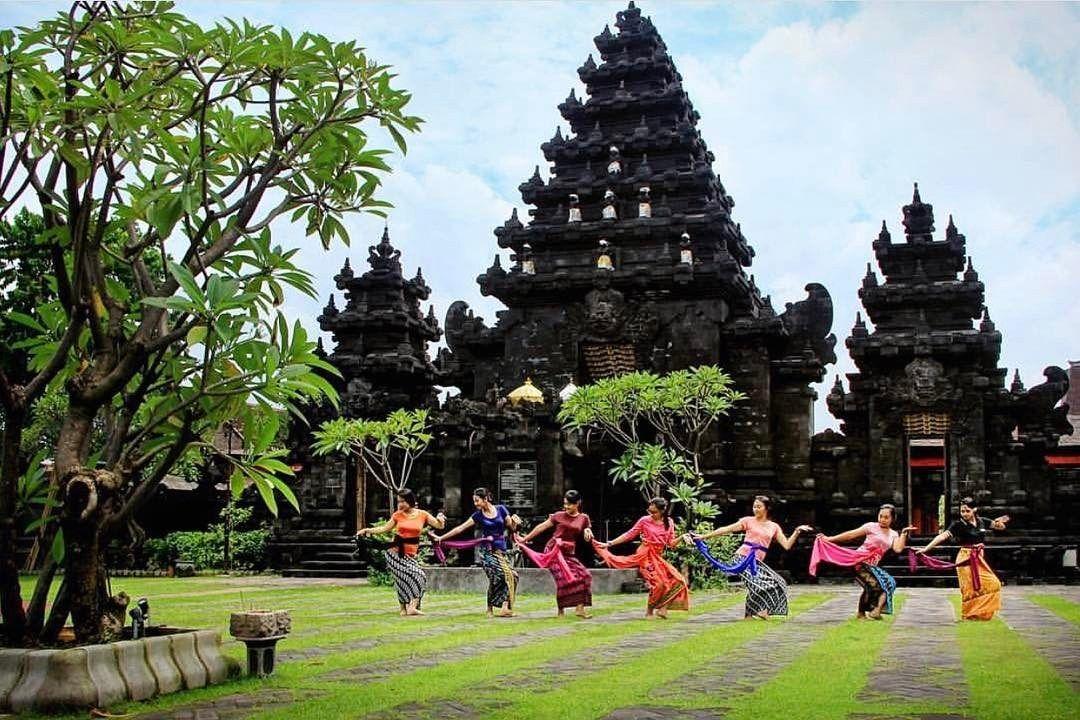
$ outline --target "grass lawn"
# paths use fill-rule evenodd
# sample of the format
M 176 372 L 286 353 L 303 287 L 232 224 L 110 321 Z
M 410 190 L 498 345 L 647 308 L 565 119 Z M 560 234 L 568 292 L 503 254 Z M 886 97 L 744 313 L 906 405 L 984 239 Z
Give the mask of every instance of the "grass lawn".
M 829 603 L 855 606 L 853 588 L 799 588 L 792 596 L 790 617 L 768 621 L 740 621 L 742 597 L 739 593 L 695 593 L 692 613 L 673 613 L 670 621 L 644 621 L 642 595 L 596 596 L 595 620 L 556 619 L 551 596 L 519 596 L 517 619 L 485 619 L 482 594 L 431 594 L 424 602 L 427 617 L 400 619 L 392 589 L 272 578 L 195 577 L 113 579 L 113 590 L 150 598 L 154 623 L 225 630 L 230 612 L 242 608 L 283 608 L 292 611 L 294 633 L 278 646 L 284 655 L 273 678 L 249 679 L 108 709 L 115 714 L 188 710 L 195 718 L 214 701 L 225 705 L 241 694 L 251 707 L 228 716 L 289 720 L 380 717 L 602 718 L 614 713 L 633 718 L 637 708 L 670 708 L 672 713 L 712 710 L 732 720 L 910 718 L 933 713 L 975 719 L 1080 717 L 1078 693 L 1028 644 L 1000 620 L 934 628 L 928 632 L 954 632 L 964 663 L 956 678 L 969 692 L 954 704 L 907 701 L 900 697 L 868 706 L 858 697 L 877 659 L 888 653 L 893 618 L 878 622 L 851 619 L 807 624 L 800 616 Z M 1079 606 L 1050 592 L 1030 599 L 1076 623 Z M 785 655 L 775 672 L 759 673 L 752 658 Z M 744 683 L 712 685 L 710 672 L 729 677 L 733 667 Z M 225 653 L 241 661 L 244 647 L 226 639 Z M 699 680 L 692 690 L 678 691 L 695 673 Z M 801 633 L 801 643 L 784 643 L 795 633 Z M 903 613 L 904 595 L 901 589 L 897 614 Z

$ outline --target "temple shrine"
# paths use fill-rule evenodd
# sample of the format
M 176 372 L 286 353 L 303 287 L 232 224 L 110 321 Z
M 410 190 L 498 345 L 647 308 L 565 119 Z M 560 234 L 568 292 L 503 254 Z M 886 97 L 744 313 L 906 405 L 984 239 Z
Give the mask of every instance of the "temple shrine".
M 777 308 L 759 289 L 751 272 L 755 252 L 735 216 L 735 200 L 713 169 L 714 157 L 697 128 L 699 118 L 665 44 L 651 20 L 633 2 L 594 38 L 596 50 L 577 70 L 586 95 L 572 91 L 558 109 L 565 121 L 540 148 L 548 164 L 518 186 L 528 217 L 514 212 L 493 234 L 512 260 L 505 268 L 498 253 L 477 279 L 481 291 L 504 306 L 489 323 L 460 301 L 450 304 L 442 324 L 420 307 L 430 292 L 419 270 L 408 280 L 388 232 L 368 253 L 369 270 L 357 276 L 347 262 L 335 279 L 344 303 L 331 296 L 318 323 L 334 337 L 329 359 L 341 371 L 342 411 L 350 417 L 380 417 L 399 407 L 430 407 L 435 439 L 412 483 L 424 507 L 444 510 L 453 522 L 471 512 L 470 490 L 483 485 L 523 517 L 541 517 L 558 507 L 564 489 L 579 489 L 590 513 L 618 528 L 640 513 L 640 498 L 632 488 L 613 485 L 607 471 L 613 449 L 562 432 L 555 418 L 559 402 L 580 385 L 636 369 L 659 372 L 717 363 L 748 397 L 718 429 L 703 467 L 713 495 L 733 516 L 744 511 L 751 495 L 764 492 L 782 500 L 778 518 L 833 530 L 874 513 L 881 502 L 896 502 L 930 532 L 948 521 L 958 492 L 985 496 L 989 504 L 1061 535 L 1077 532 L 1074 509 L 1080 482 L 1075 456 L 1055 450 L 1072 429 L 1058 403 L 1069 387 L 1067 372 L 1047 367 L 1047 382 L 1035 388 L 1005 387 L 1006 370 L 996 367 L 1002 338 L 984 307 L 984 288 L 951 217 L 943 240 L 933 240 L 934 212 L 918 195 L 904 209 L 904 241 L 894 243 L 886 227 L 872 245 L 883 280 L 869 266 L 860 296 L 873 331 L 860 316 L 846 344 L 859 370 L 835 386 L 827 399 L 843 430 L 813 434 L 814 388 L 836 361 L 832 301 L 824 286 L 808 281 L 806 297 Z M 281 522 L 275 543 L 279 566 L 294 574 L 352 574 L 361 571 L 348 555 L 356 526 L 388 513 L 390 499 L 344 459 L 312 458 L 300 428 L 293 444 L 304 513 Z M 438 404 L 436 387 L 457 388 L 458 394 Z M 445 334 L 445 344 L 432 360 L 427 346 Z M 320 408 L 313 424 L 330 412 Z

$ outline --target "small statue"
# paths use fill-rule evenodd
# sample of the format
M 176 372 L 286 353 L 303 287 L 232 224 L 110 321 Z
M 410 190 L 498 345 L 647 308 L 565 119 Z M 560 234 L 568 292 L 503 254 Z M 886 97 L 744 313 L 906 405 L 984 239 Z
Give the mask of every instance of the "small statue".
M 680 263 L 692 266 L 693 264 L 693 255 L 691 245 L 691 239 L 689 233 L 684 231 L 681 236 L 680 249 Z
M 579 205 L 579 198 L 577 194 L 569 194 L 569 207 L 568 222 L 582 222 L 582 217 Z
M 605 205 L 602 211 L 602 219 L 617 219 L 616 200 L 615 193 L 609 188 L 605 193 L 604 197 Z
M 597 258 L 596 265 L 597 269 L 612 271 L 614 270 L 613 262 L 609 252 L 609 242 L 605 239 L 601 239 L 599 242 L 599 254 Z
M 652 217 L 651 203 L 650 198 L 650 189 L 647 185 L 639 189 L 639 217 L 647 218 Z
M 612 145 L 609 149 L 609 162 L 607 169 L 609 176 L 617 176 L 621 174 L 622 170 L 622 166 L 619 151 L 616 146 Z
M 530 244 L 526 243 L 522 246 L 521 261 L 521 270 L 524 275 L 536 275 L 535 265 Z

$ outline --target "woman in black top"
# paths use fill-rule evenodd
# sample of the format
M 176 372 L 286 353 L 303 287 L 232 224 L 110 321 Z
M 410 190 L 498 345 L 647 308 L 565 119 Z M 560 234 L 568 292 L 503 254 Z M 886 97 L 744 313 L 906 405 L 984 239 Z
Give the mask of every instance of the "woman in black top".
M 975 501 L 969 497 L 964 497 L 960 504 L 960 519 L 955 521 L 944 531 L 938 535 L 924 547 L 915 551 L 919 554 L 927 553 L 941 543 L 951 539 L 961 546 L 955 562 L 962 598 L 962 619 L 990 620 L 1001 607 L 1001 583 L 985 560 L 983 550 L 985 540 L 992 530 L 1004 530 L 1010 518 L 1004 515 L 992 520 L 978 516 Z

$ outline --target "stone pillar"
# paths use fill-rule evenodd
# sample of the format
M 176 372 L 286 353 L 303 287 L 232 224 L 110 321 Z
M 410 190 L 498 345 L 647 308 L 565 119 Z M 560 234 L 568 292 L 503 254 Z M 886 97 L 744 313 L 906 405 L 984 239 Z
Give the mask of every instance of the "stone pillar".
M 461 450 L 456 442 L 450 442 L 442 448 L 443 466 L 442 470 L 443 502 L 442 510 L 449 516 L 457 516 L 461 509 L 462 499 Z
M 772 469 L 774 465 L 770 428 L 770 401 L 771 383 L 770 363 L 767 349 L 762 343 L 731 348 L 729 353 L 731 373 L 735 381 L 735 389 L 747 395 L 746 399 L 738 404 L 732 415 L 734 430 L 734 466 L 738 469 Z
M 781 490 L 807 490 L 806 481 L 811 480 L 810 459 L 812 427 L 812 407 L 817 395 L 810 387 L 803 385 L 775 384 L 772 394 L 772 406 L 774 458 Z

